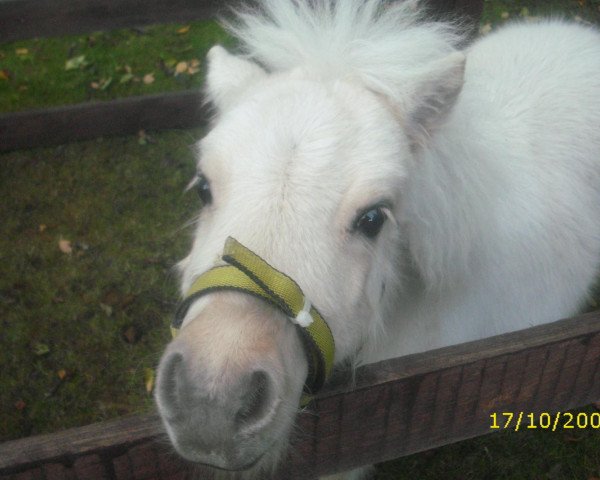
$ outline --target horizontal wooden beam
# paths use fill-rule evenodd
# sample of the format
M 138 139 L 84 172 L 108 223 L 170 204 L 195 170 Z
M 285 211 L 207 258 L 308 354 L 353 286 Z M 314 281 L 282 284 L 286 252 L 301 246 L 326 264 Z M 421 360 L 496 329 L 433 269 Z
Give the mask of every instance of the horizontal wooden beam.
M 183 23 L 195 20 L 213 19 L 229 3 L 216 0 L 125 0 L 1 0 L 0 5 L 0 42 L 4 42 L 30 38 L 77 34 L 81 34 L 96 31 L 132 27 L 163 23 Z M 479 19 L 483 6 L 483 0 L 428 0 L 432 13 L 446 15 L 451 12 L 470 17 L 475 20 Z
M 140 26 L 162 23 L 183 23 L 195 20 L 204 20 L 213 18 L 223 4 L 220 0 L 46 0 L 2 0 L 0 4 L 0 41 L 3 42 L 29 38 L 79 34 L 97 31 Z
M 142 129 L 147 130 L 158 130 L 196 127 L 205 123 L 209 115 L 207 108 L 203 107 L 200 89 L 178 92 L 132 97 L 109 101 L 82 104 L 4 114 L 0 114 L 0 151 L 5 151 L 55 145 L 110 135 L 122 135 L 135 133 Z
M 569 319 L 477 341 L 385 361 L 359 368 L 353 383 L 344 372 L 338 374 L 307 410 L 299 414 L 289 456 L 275 478 L 306 479 L 367 464 L 380 462 L 491 432 L 491 413 L 515 412 L 514 429 L 519 412 L 526 414 L 520 428 L 526 428 L 527 413 L 556 413 L 588 404 L 600 398 L 600 311 Z M 201 474 L 204 479 L 212 476 L 204 467 L 190 466 L 171 453 L 155 414 L 123 418 L 56 433 L 11 441 L 0 445 L 0 478 L 14 480 L 28 478 L 59 478 L 57 472 L 64 478 L 170 479 L 183 478 L 190 472 Z

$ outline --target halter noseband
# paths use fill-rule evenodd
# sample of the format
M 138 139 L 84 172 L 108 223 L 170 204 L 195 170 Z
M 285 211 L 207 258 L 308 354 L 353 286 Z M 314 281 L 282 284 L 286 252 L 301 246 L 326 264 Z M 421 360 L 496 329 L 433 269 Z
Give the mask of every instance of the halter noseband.
M 308 375 L 300 405 L 305 405 L 316 392 L 320 389 L 331 374 L 334 359 L 335 345 L 331 330 L 319 312 L 304 295 L 297 283 L 291 278 L 271 266 L 264 260 L 232 237 L 228 237 L 225 243 L 222 258 L 228 265 L 214 267 L 196 278 L 177 309 L 171 327 L 173 338 L 179 332 L 184 318 L 192 303 L 200 297 L 213 291 L 228 290 L 243 292 L 262 299 L 280 310 L 295 324 L 300 335 L 308 361 Z

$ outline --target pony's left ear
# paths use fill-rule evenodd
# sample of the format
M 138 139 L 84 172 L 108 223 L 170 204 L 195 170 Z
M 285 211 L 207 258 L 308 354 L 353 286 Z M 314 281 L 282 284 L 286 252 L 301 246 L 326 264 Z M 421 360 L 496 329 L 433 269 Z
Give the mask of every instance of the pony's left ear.
M 248 86 L 262 79 L 267 75 L 264 70 L 254 63 L 229 53 L 222 47 L 217 45 L 211 48 L 207 54 L 208 68 L 206 82 L 206 92 L 209 99 L 217 108 L 220 112 L 228 109 Z
M 425 145 L 430 137 L 444 121 L 456 102 L 463 86 L 466 58 L 462 52 L 455 52 L 439 60 L 435 61 L 427 65 L 412 78 L 415 83 L 411 83 L 412 88 L 408 89 L 410 94 L 399 108 L 402 112 L 403 122 L 412 141 L 415 146 Z

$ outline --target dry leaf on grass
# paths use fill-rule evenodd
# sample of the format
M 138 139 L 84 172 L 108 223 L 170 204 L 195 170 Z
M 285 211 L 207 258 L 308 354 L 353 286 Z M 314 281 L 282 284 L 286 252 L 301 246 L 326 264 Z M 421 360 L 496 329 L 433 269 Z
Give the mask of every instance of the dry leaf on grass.
M 33 353 L 37 356 L 43 356 L 49 353 L 50 351 L 50 347 L 46 344 L 40 342 L 36 342 L 33 346 Z
M 112 317 L 113 309 L 110 305 L 109 305 L 102 303 L 100 303 L 100 307 L 105 314 L 110 317 L 111 315 Z
M 154 386 L 154 370 L 151 368 L 145 368 L 144 371 L 144 380 L 145 386 L 147 393 L 151 394 Z
M 175 67 L 175 71 L 174 75 L 177 76 L 183 74 L 193 75 L 199 72 L 200 61 L 197 59 L 192 59 L 188 61 L 181 61 L 177 63 Z
M 110 77 L 108 78 L 104 78 L 97 81 L 93 81 L 90 85 L 92 89 L 104 91 L 111 85 L 113 79 L 114 78 Z
M 15 53 L 19 56 L 24 56 L 29 54 L 29 50 L 26 48 L 17 48 L 15 51 Z
M 123 338 L 126 342 L 130 344 L 134 344 L 138 342 L 142 335 L 140 331 L 133 325 L 128 325 L 122 330 L 122 334 Z
M 72 70 L 82 69 L 88 66 L 89 64 L 86 59 L 85 55 L 81 55 L 68 59 L 65 63 L 65 70 L 69 71 Z
M 66 254 L 71 254 L 73 250 L 73 248 L 70 241 L 66 239 L 60 238 L 58 244 L 60 251 Z
M 186 26 L 182 27 L 177 30 L 177 34 L 182 35 L 189 33 L 190 27 L 189 25 Z
M 131 73 L 125 73 L 120 79 L 120 83 L 122 84 L 127 83 L 134 79 L 134 75 Z
M 154 83 L 155 79 L 154 76 L 154 72 L 144 75 L 143 79 L 143 83 L 147 85 Z
M 175 68 L 175 75 L 181 74 L 186 72 L 188 68 L 188 63 L 184 61 L 180 61 L 182 62 L 178 62 Z

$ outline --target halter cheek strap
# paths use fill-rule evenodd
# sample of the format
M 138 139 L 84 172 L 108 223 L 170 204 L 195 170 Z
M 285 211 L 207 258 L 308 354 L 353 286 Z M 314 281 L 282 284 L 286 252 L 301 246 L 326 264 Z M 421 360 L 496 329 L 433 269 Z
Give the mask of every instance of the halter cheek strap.
M 318 311 L 304 295 L 297 283 L 291 278 L 271 266 L 260 257 L 233 238 L 229 236 L 225 243 L 222 259 L 229 265 L 215 267 L 205 272 L 195 280 L 177 309 L 171 328 L 172 335 L 176 336 L 191 305 L 200 297 L 210 292 L 223 290 L 238 291 L 252 295 L 265 301 L 282 311 L 297 327 L 307 357 L 309 369 L 301 404 L 305 405 L 310 399 L 323 385 L 330 375 L 332 370 L 335 350 L 334 340 L 328 325 Z

